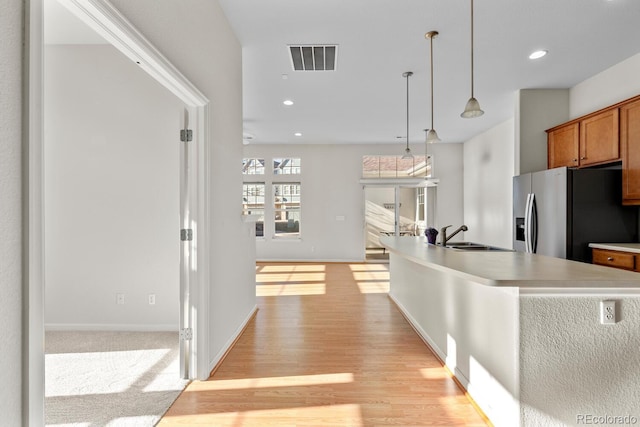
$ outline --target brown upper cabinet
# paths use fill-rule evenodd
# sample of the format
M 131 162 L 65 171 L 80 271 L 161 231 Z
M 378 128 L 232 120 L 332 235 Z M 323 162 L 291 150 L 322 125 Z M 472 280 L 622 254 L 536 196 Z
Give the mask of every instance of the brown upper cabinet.
M 609 108 L 548 130 L 548 167 L 552 168 L 565 166 L 570 167 L 584 167 L 609 163 L 620 160 L 619 125 L 619 108 Z
M 600 165 L 622 161 L 622 203 L 626 205 L 640 205 L 640 95 L 634 97 L 547 130 L 548 138 L 548 167 L 552 168 L 565 166 L 570 167 L 584 167 Z
M 623 205 L 640 205 L 640 99 L 620 106 L 620 133 L 622 156 Z
M 575 167 L 579 166 L 579 123 L 571 123 L 571 124 L 555 128 L 552 130 L 548 131 L 548 168 L 565 167 Z

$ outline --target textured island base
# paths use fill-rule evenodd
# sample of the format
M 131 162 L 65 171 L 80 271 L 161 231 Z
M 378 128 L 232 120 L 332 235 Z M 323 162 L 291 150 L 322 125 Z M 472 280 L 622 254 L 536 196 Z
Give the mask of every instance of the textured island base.
M 391 282 L 390 295 L 411 323 L 466 388 L 471 396 L 496 426 L 571 426 L 585 424 L 595 416 L 634 417 L 640 422 L 640 298 L 630 290 L 590 289 L 594 296 L 573 288 L 562 292 L 538 293 L 516 287 L 490 286 L 476 282 L 467 275 L 451 273 L 441 268 L 431 268 L 392 251 L 390 261 Z M 599 308 L 601 300 L 615 300 L 617 309 L 617 322 L 612 325 L 600 325 Z

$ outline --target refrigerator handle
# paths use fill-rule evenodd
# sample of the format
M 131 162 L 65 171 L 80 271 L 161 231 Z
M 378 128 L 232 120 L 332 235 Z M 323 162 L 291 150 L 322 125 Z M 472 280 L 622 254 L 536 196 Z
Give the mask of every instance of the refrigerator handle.
M 531 221 L 530 215 L 531 211 L 530 206 L 531 208 L 531 203 L 532 193 L 528 193 L 525 208 L 524 228 L 525 240 L 525 253 L 532 253 L 531 238 Z
M 530 228 L 531 232 L 531 241 L 530 245 L 532 254 L 537 252 L 538 227 L 537 203 L 535 197 L 535 193 L 532 193 L 531 196 L 530 216 L 531 220 L 531 224 Z

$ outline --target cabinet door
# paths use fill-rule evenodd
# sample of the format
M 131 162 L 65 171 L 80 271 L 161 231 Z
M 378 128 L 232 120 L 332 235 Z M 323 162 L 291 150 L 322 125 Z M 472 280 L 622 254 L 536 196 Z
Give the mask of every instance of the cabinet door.
M 580 166 L 584 166 L 609 162 L 620 159 L 619 138 L 619 110 L 615 108 L 585 119 L 580 122 Z
M 578 122 L 549 131 L 548 136 L 548 169 L 566 166 L 569 167 L 576 167 L 579 165 L 578 161 L 579 131 L 579 127 Z
M 640 100 L 624 105 L 620 109 L 620 131 L 622 155 L 622 161 L 623 203 L 636 205 L 640 204 Z

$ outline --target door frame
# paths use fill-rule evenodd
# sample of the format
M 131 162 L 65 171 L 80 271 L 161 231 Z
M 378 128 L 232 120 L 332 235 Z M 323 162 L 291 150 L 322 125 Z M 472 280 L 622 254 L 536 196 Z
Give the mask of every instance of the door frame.
M 43 56 L 44 52 L 43 23 L 43 0 L 25 0 L 25 51 L 24 60 L 23 133 L 23 265 L 23 382 L 23 425 L 44 425 L 44 192 L 43 169 L 44 165 L 43 128 Z M 191 246 L 196 256 L 190 272 L 190 307 L 192 314 L 193 340 L 189 378 L 208 379 L 209 341 L 208 336 L 209 314 L 209 273 L 206 258 L 210 245 L 207 223 L 209 202 L 208 165 L 210 138 L 210 101 L 117 10 L 106 0 L 58 0 L 67 8 L 186 104 L 195 114 L 193 118 L 193 162 L 195 179 L 190 182 L 190 208 L 194 234 Z M 176 224 L 176 237 L 180 226 Z

